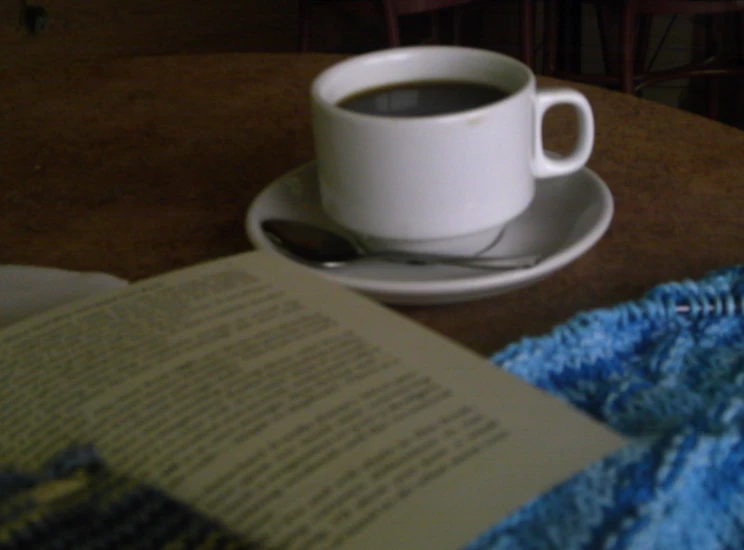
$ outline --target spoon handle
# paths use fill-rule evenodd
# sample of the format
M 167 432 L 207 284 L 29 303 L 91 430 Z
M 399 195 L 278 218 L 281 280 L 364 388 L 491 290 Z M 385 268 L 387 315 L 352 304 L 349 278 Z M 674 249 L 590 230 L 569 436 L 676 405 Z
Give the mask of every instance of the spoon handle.
M 542 257 L 538 255 L 529 255 L 494 257 L 464 257 L 440 255 L 399 253 L 392 252 L 374 253 L 375 259 L 407 264 L 428 265 L 432 264 L 460 266 L 470 268 L 497 271 L 528 268 L 534 266 L 541 261 Z

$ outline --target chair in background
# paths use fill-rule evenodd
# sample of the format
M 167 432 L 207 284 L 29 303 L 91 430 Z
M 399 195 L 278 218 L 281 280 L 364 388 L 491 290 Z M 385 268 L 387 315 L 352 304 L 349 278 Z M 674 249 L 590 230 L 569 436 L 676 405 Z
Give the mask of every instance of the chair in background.
M 625 93 L 636 94 L 644 87 L 666 81 L 700 77 L 709 77 L 708 117 L 717 118 L 719 109 L 718 101 L 719 75 L 744 75 L 744 54 L 741 50 L 744 40 L 744 3 L 737 0 L 597 0 L 593 2 L 596 9 L 600 40 L 605 70 L 605 75 L 586 75 L 561 72 L 557 66 L 558 45 L 558 30 L 561 24 L 560 0 L 545 0 L 545 27 L 544 74 L 603 84 L 618 88 Z M 645 66 L 649 47 L 652 18 L 657 15 L 705 16 L 704 27 L 707 59 L 665 71 L 649 71 Z M 738 52 L 732 57 L 722 50 L 724 16 L 734 13 L 738 16 Z M 619 38 L 615 44 L 609 39 L 615 29 Z
M 384 22 L 388 47 L 399 47 L 401 43 L 399 17 L 427 13 L 431 16 L 431 42 L 441 42 L 439 14 L 446 9 L 452 12 L 452 42 L 458 44 L 461 40 L 461 28 L 463 8 L 468 4 L 484 3 L 484 0 L 299 0 L 299 52 L 309 52 L 313 10 L 314 4 L 325 3 L 333 3 L 351 7 L 371 8 L 381 15 Z M 522 60 L 532 68 L 534 62 L 534 45 L 535 39 L 534 6 L 535 0 L 520 0 L 520 48 Z

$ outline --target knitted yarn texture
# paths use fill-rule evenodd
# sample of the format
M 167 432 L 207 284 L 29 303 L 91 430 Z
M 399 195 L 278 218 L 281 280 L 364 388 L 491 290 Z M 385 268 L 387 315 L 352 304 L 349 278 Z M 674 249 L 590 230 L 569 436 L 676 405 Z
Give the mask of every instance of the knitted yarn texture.
M 744 549 L 744 265 L 715 271 L 701 280 L 662 284 L 634 302 L 580 314 L 546 335 L 517 342 L 492 356 L 495 364 L 579 408 L 630 438 L 629 446 L 590 467 L 526 505 L 469 545 L 467 550 L 710 549 Z

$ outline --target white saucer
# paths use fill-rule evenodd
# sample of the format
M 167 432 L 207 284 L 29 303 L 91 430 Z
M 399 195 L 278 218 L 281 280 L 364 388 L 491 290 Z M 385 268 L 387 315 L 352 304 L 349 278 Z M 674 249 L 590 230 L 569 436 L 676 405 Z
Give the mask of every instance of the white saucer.
M 549 276 L 587 252 L 604 234 L 613 217 L 613 199 L 608 187 L 593 171 L 585 168 L 572 176 L 538 181 L 536 196 L 528 210 L 507 225 L 503 236 L 495 246 L 482 255 L 541 254 L 545 259 L 530 269 L 496 272 L 448 266 L 417 266 L 373 260 L 364 260 L 334 269 L 308 268 L 331 280 L 386 303 L 418 305 L 452 303 L 498 295 L 529 285 Z M 314 161 L 280 177 L 262 191 L 249 208 L 246 220 L 246 231 L 254 247 L 280 254 L 259 227 L 263 220 L 274 218 L 311 222 L 344 232 L 321 209 Z

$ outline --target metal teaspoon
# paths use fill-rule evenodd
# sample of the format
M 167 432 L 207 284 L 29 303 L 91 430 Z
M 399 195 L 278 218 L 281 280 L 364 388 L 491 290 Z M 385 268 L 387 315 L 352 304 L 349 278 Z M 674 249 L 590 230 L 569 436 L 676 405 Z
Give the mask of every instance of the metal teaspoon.
M 332 231 L 310 223 L 278 219 L 268 219 L 261 222 L 261 228 L 268 239 L 280 250 L 289 256 L 305 263 L 326 268 L 338 267 L 351 262 L 367 258 L 394 262 L 425 265 L 432 264 L 452 265 L 496 271 L 527 268 L 536 265 L 542 258 L 537 255 L 526 255 L 491 258 L 475 256 L 455 256 L 390 252 L 373 252 L 364 250 L 345 237 Z

